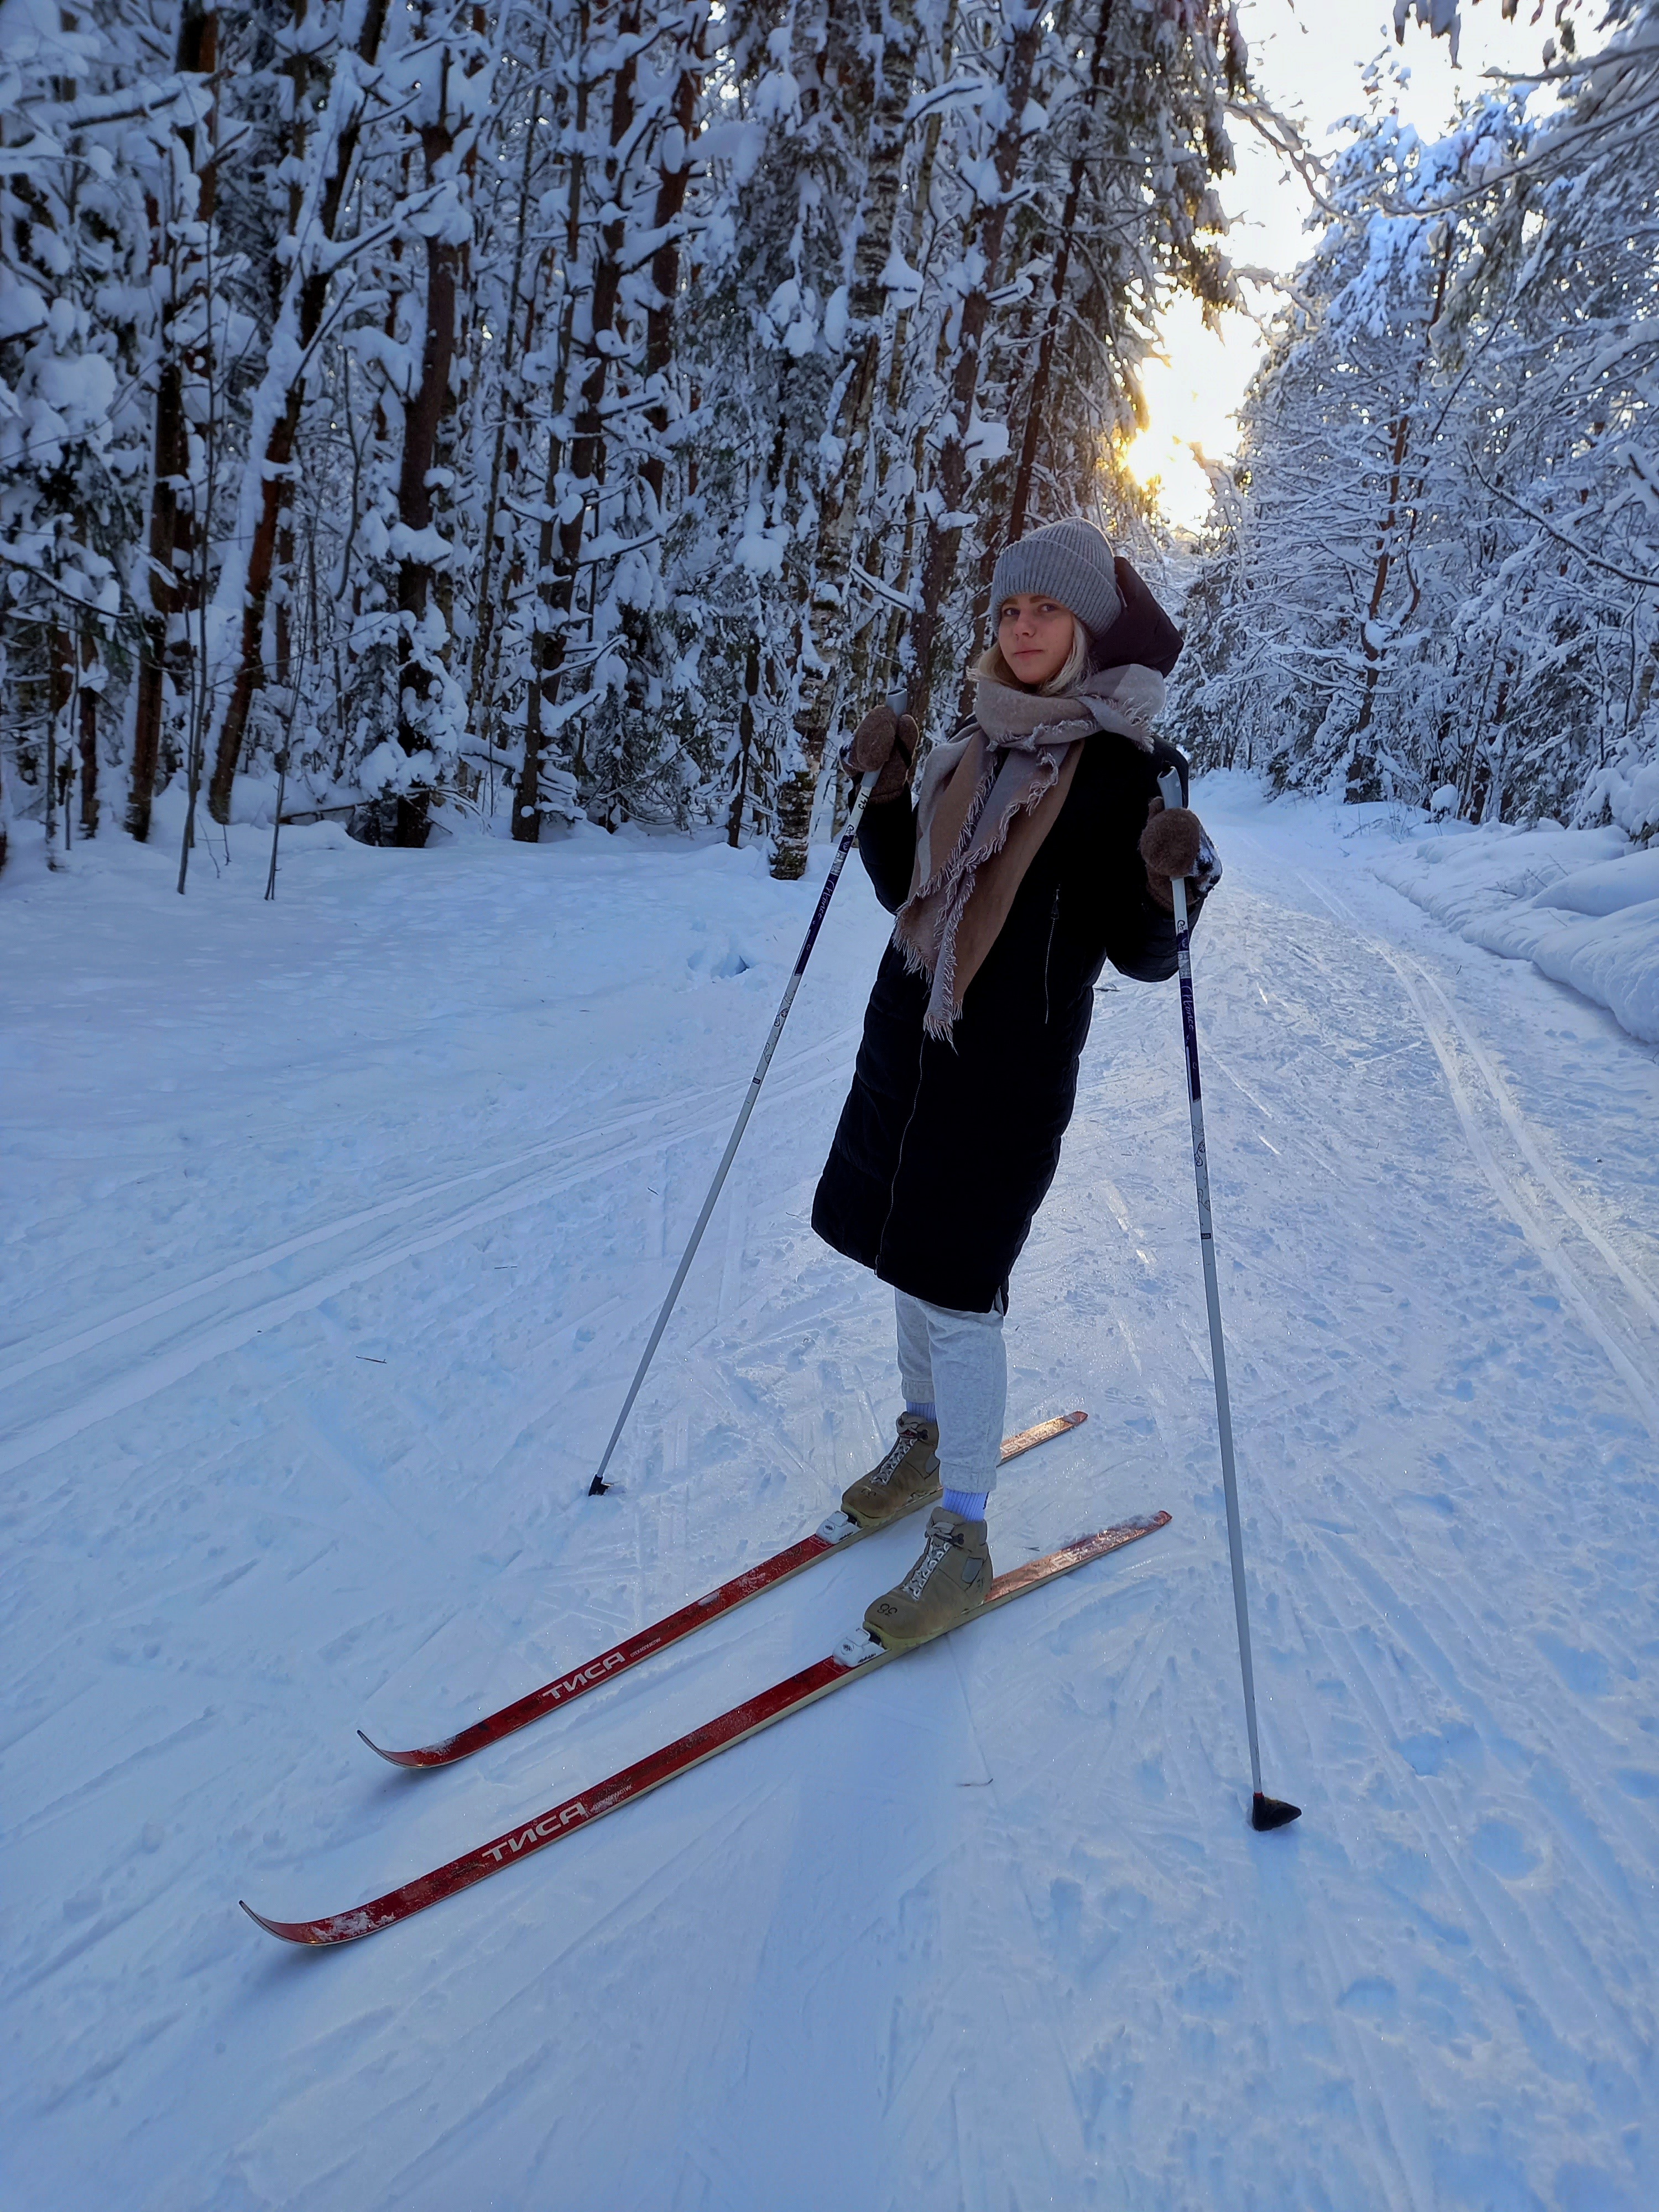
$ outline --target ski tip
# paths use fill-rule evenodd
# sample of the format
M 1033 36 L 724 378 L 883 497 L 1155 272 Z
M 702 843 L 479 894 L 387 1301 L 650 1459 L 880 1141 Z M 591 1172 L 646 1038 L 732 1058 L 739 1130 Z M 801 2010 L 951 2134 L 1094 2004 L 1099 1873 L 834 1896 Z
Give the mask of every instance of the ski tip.
M 1252 1799 L 1251 1827 L 1259 1832 L 1266 1832 L 1288 1825 L 1301 1816 L 1302 1808 L 1256 1792 Z
M 276 1938 L 301 1948 L 331 1948 L 359 1939 L 388 1923 L 386 1917 L 379 1917 L 368 1907 L 318 1920 L 300 1922 L 286 1922 L 266 1917 L 240 1899 L 241 1909 L 262 1929 Z
M 389 1749 L 378 1744 L 360 1729 L 357 1732 L 361 1741 L 379 1757 L 403 1771 L 422 1771 L 450 1763 L 456 1758 L 465 1755 L 465 1747 L 477 1748 L 477 1743 L 457 1750 L 465 1735 L 446 1739 L 440 1742 L 408 1750 Z
M 303 1944 L 307 1939 L 296 1930 L 294 1924 L 274 1920 L 260 1914 L 245 1901 L 238 1899 L 240 1907 L 261 1929 L 283 1941 Z

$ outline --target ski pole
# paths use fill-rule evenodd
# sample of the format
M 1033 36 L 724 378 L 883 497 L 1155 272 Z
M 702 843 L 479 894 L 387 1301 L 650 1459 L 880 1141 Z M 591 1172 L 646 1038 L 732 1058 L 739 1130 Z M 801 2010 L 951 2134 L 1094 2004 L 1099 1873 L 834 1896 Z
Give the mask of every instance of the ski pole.
M 656 1320 L 587 1494 L 596 1498 L 609 1490 L 604 1476 L 673 1310 L 742 1139 L 846 862 L 851 852 L 876 775 L 862 777 L 850 808 L 848 821 L 744 1102 L 688 1243 Z M 888 695 L 887 703 L 896 716 L 907 711 L 908 691 L 902 687 Z
M 1214 1247 L 1190 957 L 1190 932 L 1184 878 L 1171 878 L 1200 1241 L 1212 1352 L 1234 1598 L 1253 1787 L 1251 1824 L 1256 1831 L 1277 1828 L 1299 1817 L 1300 1808 L 1264 1795 L 1262 1788 L 1251 1648 L 1233 1437 Z M 1178 771 L 1171 769 L 1158 780 L 1165 806 L 1172 810 L 1184 805 Z

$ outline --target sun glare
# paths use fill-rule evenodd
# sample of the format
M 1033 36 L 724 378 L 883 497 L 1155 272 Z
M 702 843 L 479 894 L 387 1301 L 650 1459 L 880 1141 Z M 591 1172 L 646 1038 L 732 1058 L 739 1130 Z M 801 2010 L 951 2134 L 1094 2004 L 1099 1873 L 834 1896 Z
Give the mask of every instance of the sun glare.
M 1517 24 L 1494 7 L 1463 9 L 1461 66 L 1454 66 L 1449 41 L 1413 27 L 1403 49 L 1394 42 L 1389 0 L 1322 0 L 1316 10 L 1301 0 L 1242 0 L 1239 12 L 1258 86 L 1279 106 L 1308 118 L 1309 143 L 1317 155 L 1329 151 L 1331 125 L 1365 106 L 1364 72 L 1368 62 L 1382 68 L 1386 95 L 1403 118 L 1431 137 L 1447 127 L 1456 100 L 1483 90 L 1483 70 L 1534 69 L 1548 23 Z M 1124 462 L 1137 483 L 1156 486 L 1164 520 L 1178 528 L 1195 528 L 1208 513 L 1211 486 L 1192 449 L 1198 446 L 1211 460 L 1230 460 L 1237 444 L 1235 415 L 1261 353 L 1261 332 L 1248 313 L 1227 314 L 1222 337 L 1205 330 L 1197 302 L 1180 295 L 1168 300 L 1159 320 L 1162 359 L 1146 362 L 1142 376 L 1148 426 L 1126 447 Z M 1276 154 L 1252 131 L 1234 133 L 1235 168 L 1220 190 L 1231 217 L 1226 248 L 1239 270 L 1246 298 L 1257 313 L 1272 313 L 1276 296 L 1261 272 L 1291 270 L 1312 247 L 1308 191 Z
M 1192 448 L 1196 445 L 1212 460 L 1231 456 L 1237 436 L 1233 416 L 1256 360 L 1255 329 L 1242 319 L 1230 318 L 1237 326 L 1221 337 L 1204 327 L 1198 303 L 1186 297 L 1170 301 L 1160 322 L 1164 358 L 1148 361 L 1141 375 L 1148 422 L 1124 450 L 1124 465 L 1142 487 L 1158 486 L 1160 508 L 1167 522 L 1178 528 L 1196 529 L 1205 519 L 1210 502 L 1210 483 Z

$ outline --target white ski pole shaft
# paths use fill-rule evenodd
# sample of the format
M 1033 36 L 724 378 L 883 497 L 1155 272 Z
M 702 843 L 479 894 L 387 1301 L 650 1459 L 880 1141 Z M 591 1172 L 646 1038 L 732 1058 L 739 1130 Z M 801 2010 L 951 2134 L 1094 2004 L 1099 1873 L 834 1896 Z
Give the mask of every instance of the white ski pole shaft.
M 1171 878 L 1200 1243 L 1212 1361 L 1234 1599 L 1253 1786 L 1253 1823 L 1258 1826 L 1276 1826 L 1296 1815 L 1296 1809 L 1263 1796 L 1254 1677 L 1232 1425 L 1215 1256 L 1190 955 L 1190 931 L 1184 878 Z M 1170 810 L 1184 805 L 1178 771 L 1171 770 L 1159 779 L 1159 790 Z
M 866 775 L 855 794 L 843 832 L 769 1033 L 723 1155 L 638 1365 L 587 1495 L 599 1497 L 607 1490 L 605 1474 L 672 1312 L 745 1131 L 842 873 L 853 847 L 876 776 Z

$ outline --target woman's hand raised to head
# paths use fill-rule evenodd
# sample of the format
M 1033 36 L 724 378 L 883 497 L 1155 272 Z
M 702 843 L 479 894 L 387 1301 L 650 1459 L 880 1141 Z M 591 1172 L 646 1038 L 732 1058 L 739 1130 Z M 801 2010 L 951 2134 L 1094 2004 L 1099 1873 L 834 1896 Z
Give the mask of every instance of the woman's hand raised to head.
M 880 804 L 896 798 L 908 784 L 919 736 L 919 726 L 911 716 L 896 714 L 884 703 L 866 714 L 842 751 L 843 764 L 855 774 L 877 777 L 869 803 Z
M 1197 814 L 1187 807 L 1167 809 L 1161 797 L 1153 797 L 1149 805 L 1147 823 L 1139 838 L 1139 849 L 1146 868 L 1149 893 L 1157 903 L 1169 912 L 1175 911 L 1171 880 L 1178 877 L 1193 882 L 1196 896 L 1202 898 L 1221 878 L 1220 862 Z

